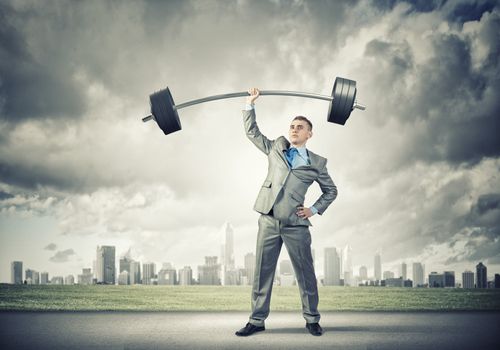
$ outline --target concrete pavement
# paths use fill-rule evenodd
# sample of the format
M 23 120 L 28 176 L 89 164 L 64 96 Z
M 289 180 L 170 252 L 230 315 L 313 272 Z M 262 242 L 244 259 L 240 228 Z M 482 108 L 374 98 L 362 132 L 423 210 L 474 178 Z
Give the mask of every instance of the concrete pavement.
M 312 337 L 305 328 L 305 322 L 298 312 L 272 312 L 266 323 L 266 331 L 246 338 L 236 337 L 233 333 L 247 322 L 248 313 L 241 312 L 79 312 L 0 312 L 0 349 L 238 349 L 456 349 L 500 349 L 500 312 L 332 312 L 322 313 L 321 324 L 325 332 L 322 337 Z

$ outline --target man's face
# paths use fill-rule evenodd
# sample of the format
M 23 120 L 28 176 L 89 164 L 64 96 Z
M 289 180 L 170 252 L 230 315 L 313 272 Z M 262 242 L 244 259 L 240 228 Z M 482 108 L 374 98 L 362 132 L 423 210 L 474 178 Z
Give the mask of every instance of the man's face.
M 308 129 L 310 128 L 307 122 L 300 120 L 293 120 L 290 126 L 289 133 L 289 139 L 291 144 L 297 147 L 304 146 L 308 139 L 312 136 L 312 131 Z

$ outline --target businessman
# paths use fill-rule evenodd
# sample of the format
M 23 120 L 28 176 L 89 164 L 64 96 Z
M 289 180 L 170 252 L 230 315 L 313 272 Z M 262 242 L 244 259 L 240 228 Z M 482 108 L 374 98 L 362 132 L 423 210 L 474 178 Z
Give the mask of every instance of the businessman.
M 258 234 L 256 248 L 256 265 L 251 298 L 252 302 L 252 312 L 246 326 L 236 332 L 236 336 L 248 336 L 265 329 L 264 323 L 269 313 L 270 302 L 275 270 L 281 247 L 284 242 L 293 265 L 301 296 L 303 317 L 306 321 L 306 327 L 312 335 L 320 336 L 323 332 L 319 322 L 317 282 L 311 252 L 310 217 L 316 214 L 322 214 L 337 196 L 337 189 L 326 168 L 327 160 L 306 149 L 306 143 L 312 136 L 312 123 L 306 118 L 302 116 L 295 117 L 290 124 L 288 141 L 283 135 L 274 140 L 270 140 L 261 133 L 257 125 L 254 103 L 259 96 L 259 89 L 251 88 L 247 98 L 243 118 L 246 135 L 255 146 L 268 156 L 268 173 L 258 195 L 254 208 L 260 215 L 258 225 Z M 322 194 L 311 207 L 304 206 L 304 199 L 308 188 L 314 181 L 319 184 Z

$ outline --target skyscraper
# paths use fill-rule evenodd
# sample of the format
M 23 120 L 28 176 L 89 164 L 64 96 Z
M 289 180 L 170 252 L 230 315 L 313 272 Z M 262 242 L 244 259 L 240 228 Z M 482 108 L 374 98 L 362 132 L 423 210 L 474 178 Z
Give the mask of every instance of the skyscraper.
M 328 286 L 329 285 L 340 285 L 340 258 L 335 247 L 329 247 L 324 249 L 324 285 Z
M 383 279 L 386 280 L 392 278 L 394 278 L 394 272 L 390 271 L 384 271 L 383 274 Z
M 129 280 L 131 285 L 138 284 L 142 283 L 141 282 L 141 273 L 140 262 L 136 261 L 131 261 L 130 263 Z
M 126 284 L 130 284 L 130 264 L 133 260 L 131 257 L 131 250 L 129 247 L 129 249 L 123 256 L 120 260 L 119 263 L 119 272 L 122 273 L 123 271 L 127 271 L 129 273 L 125 276 L 127 276 L 128 280 Z
M 27 284 L 36 284 L 35 279 L 35 275 L 38 273 L 34 270 L 30 269 L 26 269 L 25 273 L 25 277 Z
M 247 284 L 252 285 L 253 283 L 254 276 L 255 272 L 255 257 L 254 253 L 250 252 L 252 253 L 247 253 L 244 258 L 244 263 L 247 279 Z
M 48 272 L 41 272 L 40 279 L 40 284 L 44 285 L 48 284 L 49 280 L 49 276 Z
M 217 263 L 217 256 L 205 256 L 205 265 L 198 266 L 198 280 L 200 285 L 221 285 L 220 274 L 220 264 Z
M 118 284 L 121 285 L 128 285 L 129 283 L 129 274 L 128 270 L 125 269 L 119 273 L 118 278 Z
M 173 285 L 177 284 L 177 274 L 175 269 L 173 268 L 169 268 L 163 267 L 158 273 L 158 284 L 161 285 Z
M 343 261 L 342 265 L 343 267 L 344 285 L 349 286 L 353 285 L 353 276 L 352 255 L 352 249 L 348 244 L 344 247 L 342 257 L 343 257 Z
M 234 232 L 232 227 L 230 223 L 226 223 L 225 234 L 225 242 L 224 261 L 224 265 L 225 265 L 227 269 L 234 269 L 235 265 L 234 254 Z
M 71 275 L 67 275 L 64 280 L 64 284 L 67 285 L 74 285 L 75 280 L 74 276 L 70 274 Z
M 98 246 L 96 252 L 96 273 L 97 283 L 108 284 L 115 284 L 116 269 L 115 264 L 115 246 Z
M 429 287 L 434 288 L 441 288 L 445 286 L 445 278 L 444 274 L 442 274 L 435 272 L 431 272 L 428 277 L 429 281 Z
M 93 274 L 91 270 L 91 268 L 83 268 L 82 270 L 82 274 L 80 274 L 77 276 L 78 284 L 83 285 L 91 285 L 94 283 L 93 278 Z
M 184 266 L 184 268 L 180 269 L 179 272 L 179 285 L 193 285 L 192 270 L 190 266 Z
M 368 280 L 368 274 L 367 267 L 365 266 L 361 266 L 359 269 L 359 276 L 361 280 Z
M 444 271 L 444 286 L 447 287 L 455 287 L 455 272 L 453 271 Z
M 379 282 L 382 278 L 382 271 L 381 256 L 379 252 L 378 251 L 375 255 L 374 260 L 374 276 L 375 280 L 379 280 Z
M 470 289 L 474 288 L 474 272 L 466 270 L 462 274 L 462 282 L 463 288 Z
M 476 287 L 479 288 L 487 288 L 487 268 L 481 261 L 476 267 Z
M 403 279 L 404 282 L 407 278 L 407 265 L 404 261 L 401 265 L 401 273 L 400 275 Z
M 156 270 L 155 267 L 155 263 L 151 262 L 149 263 L 143 263 L 142 278 L 142 284 L 146 285 L 150 285 L 153 284 L 153 280 L 155 277 Z
M 423 286 L 424 284 L 424 269 L 422 264 L 420 263 L 413 263 L 413 267 L 412 271 L 413 277 L 413 286 L 416 287 Z
M 221 260 L 222 268 L 222 281 L 221 281 L 223 285 L 237 285 L 237 272 L 235 268 L 234 249 L 234 232 L 232 227 L 230 223 L 226 223 L 224 229 L 225 242 L 222 246 Z
M 23 265 L 22 261 L 15 261 L 11 262 L 11 283 L 14 284 L 22 284 L 23 282 Z

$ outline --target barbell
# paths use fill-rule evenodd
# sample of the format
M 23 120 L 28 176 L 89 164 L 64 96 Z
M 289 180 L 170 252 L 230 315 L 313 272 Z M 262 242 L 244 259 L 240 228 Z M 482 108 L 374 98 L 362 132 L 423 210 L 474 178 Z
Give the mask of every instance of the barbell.
M 365 110 L 367 108 L 356 101 L 356 81 L 338 77 L 335 80 L 331 96 L 310 93 L 290 91 L 272 90 L 266 90 L 260 91 L 260 95 L 272 95 L 293 96 L 325 100 L 330 102 L 327 119 L 328 122 L 344 125 L 349 117 L 351 112 L 355 109 Z M 168 87 L 150 95 L 151 115 L 142 118 L 143 122 L 151 120 L 155 120 L 165 135 L 181 130 L 181 125 L 178 113 L 179 109 L 206 102 L 215 100 L 239 97 L 249 96 L 249 92 L 240 92 L 216 95 L 190 101 L 176 105 Z

